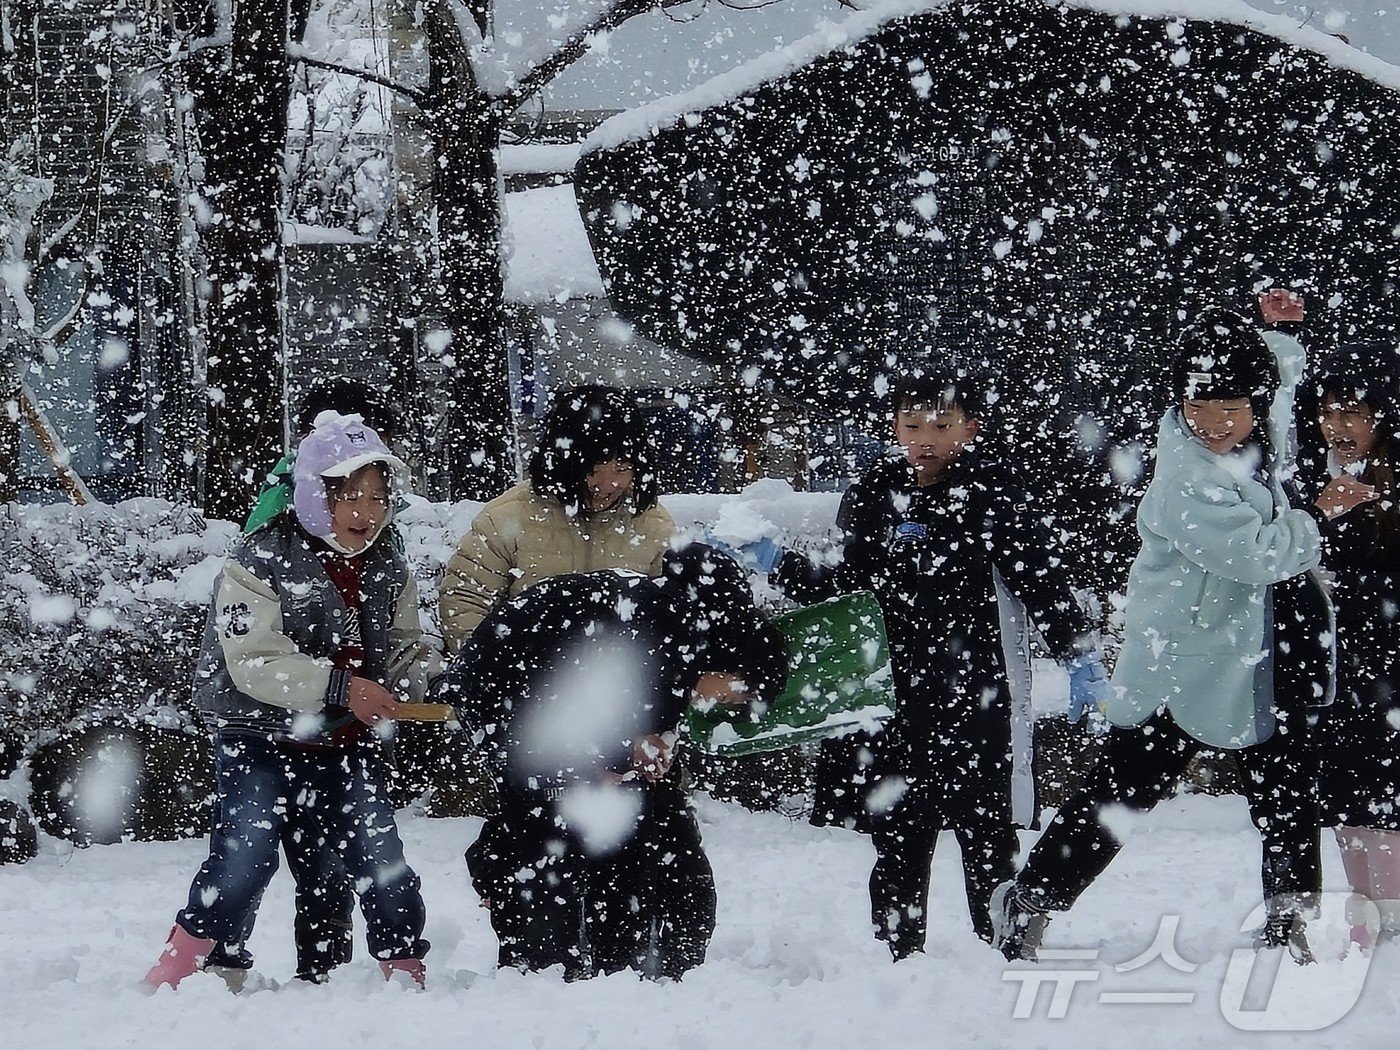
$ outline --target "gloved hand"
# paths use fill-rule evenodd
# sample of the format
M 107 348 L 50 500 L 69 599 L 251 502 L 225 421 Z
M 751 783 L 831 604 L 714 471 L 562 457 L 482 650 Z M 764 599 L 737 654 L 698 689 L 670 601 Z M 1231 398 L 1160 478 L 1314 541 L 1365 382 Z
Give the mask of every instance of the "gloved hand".
M 1068 719 L 1070 723 L 1076 723 L 1087 713 L 1099 712 L 1107 703 L 1110 695 L 1108 679 L 1099 652 L 1095 650 L 1070 661 L 1066 666 L 1069 676 L 1069 692 Z
M 777 567 L 785 551 L 774 540 L 767 536 L 741 544 L 736 547 L 718 538 L 707 528 L 703 537 L 704 542 L 731 557 L 750 572 L 768 575 Z

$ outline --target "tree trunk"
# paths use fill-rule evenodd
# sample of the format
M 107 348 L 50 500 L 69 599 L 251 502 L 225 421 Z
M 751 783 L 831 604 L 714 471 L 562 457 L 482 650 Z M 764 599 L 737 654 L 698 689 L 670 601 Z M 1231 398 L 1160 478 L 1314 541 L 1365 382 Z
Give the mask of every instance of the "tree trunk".
M 283 160 L 291 79 L 286 54 L 288 11 L 287 0 L 241 0 L 236 9 L 228 71 L 210 69 L 193 79 L 205 197 L 214 212 L 204 240 L 212 289 L 207 318 L 208 441 L 205 454 L 204 507 L 213 516 L 240 521 L 284 447 L 285 362 L 283 348 L 281 211 Z
M 31 135 L 34 129 L 35 25 L 36 10 L 32 4 L 23 0 L 0 0 L 0 15 L 4 20 L 0 41 L 0 145 L 7 147 Z M 23 349 L 27 342 L 20 335 L 18 307 L 0 285 L 0 503 L 14 502 L 18 497 L 21 413 L 19 396 Z M 12 231 L 0 231 L 0 265 L 23 261 L 10 257 L 12 252 L 20 248 Z M 16 201 L 16 211 L 24 207 Z
M 435 435 L 437 446 L 431 459 L 447 474 L 446 490 L 452 498 L 490 499 L 514 483 L 517 473 L 514 426 L 504 331 L 503 280 L 500 254 L 501 220 L 496 160 L 502 121 L 471 79 L 457 30 L 446 17 L 429 21 L 430 78 L 428 124 L 437 160 L 432 191 L 438 227 L 437 301 L 451 343 L 444 348 L 429 339 L 426 350 L 442 354 L 446 399 Z

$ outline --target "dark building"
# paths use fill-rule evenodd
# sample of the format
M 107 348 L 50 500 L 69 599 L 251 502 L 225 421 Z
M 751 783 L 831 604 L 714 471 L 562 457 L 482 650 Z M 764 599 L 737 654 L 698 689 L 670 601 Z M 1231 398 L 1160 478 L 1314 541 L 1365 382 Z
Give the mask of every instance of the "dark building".
M 1160 380 L 1178 330 L 1201 306 L 1220 303 L 1254 315 L 1257 291 L 1278 282 L 1306 293 L 1309 343 L 1319 348 L 1341 337 L 1394 338 L 1400 239 L 1399 147 L 1385 131 L 1400 111 L 1400 94 L 1357 70 L 1380 65 L 1323 34 L 1301 29 L 1288 40 L 1225 23 L 1109 14 L 1038 0 L 952 3 L 881 24 L 857 15 L 843 44 L 791 49 L 786 72 L 769 63 L 604 126 L 589 140 L 575 175 L 580 203 L 615 308 L 650 338 L 703 356 L 754 361 L 777 392 L 870 433 L 884 433 L 883 377 L 897 363 L 926 357 L 984 365 L 1001 380 L 995 429 L 1042 489 L 1060 495 L 1068 524 L 1113 580 L 1136 545 L 1127 532 L 1139 449 L 1152 441 L 1163 402 Z
M 188 349 L 188 296 L 182 294 L 181 223 L 173 177 L 176 160 L 163 94 L 151 89 L 140 10 L 120 1 L 11 5 L 10 19 L 30 18 L 34 35 L 31 61 L 13 66 L 32 100 L 33 125 L 17 128 L 18 159 L 27 172 L 48 181 L 53 193 L 34 219 L 38 241 L 52 249 L 34 274 L 33 296 L 39 329 L 59 327 L 70 314 L 79 320 L 75 330 L 55 349 L 22 349 L 21 378 L 36 393 L 39 406 L 70 446 L 74 465 L 101 499 L 146 493 L 170 470 L 178 476 L 188 440 L 187 416 L 192 366 Z M 34 498 L 63 498 L 51 465 L 26 429 L 21 447 L 21 489 Z M 177 492 L 179 479 L 165 478 Z

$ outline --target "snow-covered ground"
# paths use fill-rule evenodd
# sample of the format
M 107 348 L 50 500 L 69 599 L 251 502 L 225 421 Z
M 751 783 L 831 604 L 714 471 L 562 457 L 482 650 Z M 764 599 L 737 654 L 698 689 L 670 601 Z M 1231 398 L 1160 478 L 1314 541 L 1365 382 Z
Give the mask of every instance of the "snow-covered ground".
M 422 877 L 429 910 L 430 984 L 424 995 L 385 985 L 363 951 L 324 988 L 288 983 L 276 990 L 233 996 L 217 978 L 202 976 L 147 998 L 135 986 L 156 955 L 204 851 L 203 841 L 122 844 L 81 850 L 47 838 L 36 861 L 0 869 L 0 1006 L 6 1045 L 32 1050 L 137 1046 L 247 1048 L 479 1047 L 488 1050 L 842 1048 L 1001 1046 L 1044 1047 L 1333 1046 L 1392 1046 L 1400 999 L 1400 944 L 1383 945 L 1371 961 L 1358 956 L 1302 968 L 1247 949 L 1258 893 L 1258 842 L 1239 797 L 1190 797 L 1166 804 L 1144 819 L 1122 818 L 1129 846 L 1073 911 L 1052 924 L 1041 964 L 1008 966 L 970 931 L 953 840 L 944 841 L 935 868 L 928 953 L 895 967 L 868 931 L 866 881 L 874 852 L 865 838 L 701 800 L 704 834 L 719 881 L 719 924 L 707 963 L 678 984 L 652 985 L 625 974 L 566 986 L 558 974 L 496 973 L 494 937 L 468 883 L 461 855 L 480 822 L 402 816 L 409 857 Z M 203 604 L 233 527 L 174 528 L 169 505 L 136 501 L 112 509 L 28 508 L 20 525 L 45 531 L 56 557 L 76 544 L 117 550 L 140 523 L 150 539 L 98 597 L 118 610 L 134 599 Z M 769 481 L 734 496 L 671 496 L 665 503 L 683 528 L 705 527 L 735 545 L 764 536 L 801 545 L 828 536 L 839 496 L 796 493 Z M 416 503 L 402 521 L 410 556 L 428 588 L 477 506 Z M 293 970 L 290 879 L 283 872 L 268 892 L 252 945 L 262 974 L 285 983 Z M 1064 709 L 1064 677 L 1043 662 L 1037 666 L 1037 706 L 1044 714 Z M 1324 840 L 1329 922 L 1337 920 L 1345 886 L 1334 846 Z M 58 600 L 33 578 L 31 603 Z
M 429 904 L 430 987 L 422 994 L 383 984 L 359 943 L 356 960 L 321 988 L 295 983 L 234 997 L 216 977 L 196 974 L 177 991 L 144 996 L 135 983 L 154 959 L 204 849 L 201 841 L 126 844 L 78 850 L 49 839 L 33 863 L 0 869 L 0 968 L 6 1045 L 32 1050 L 75 1047 L 361 1048 L 575 1050 L 582 1048 L 853 1048 L 997 1046 L 1037 1047 L 1362 1046 L 1393 1046 L 1400 991 L 1400 945 L 1382 945 L 1370 963 L 1358 957 L 1304 968 L 1246 951 L 1242 928 L 1256 899 L 1258 844 L 1239 797 L 1191 797 L 1170 802 L 1137 824 L 1122 855 L 1070 914 L 1052 924 L 1046 945 L 1070 955 L 1012 967 L 974 937 L 967 922 L 953 840 L 946 837 L 935 862 L 929 952 L 897 966 L 867 932 L 865 882 L 874 852 L 864 837 L 701 800 L 704 834 L 720 887 L 718 927 L 707 963 L 677 984 L 649 984 L 626 974 L 566 985 L 559 975 L 494 971 L 494 938 L 469 886 L 461 856 L 480 822 L 403 816 L 403 835 Z M 285 982 L 292 971 L 290 878 L 279 872 L 264 902 L 252 947 L 265 976 Z M 1170 937 L 1149 962 L 1118 972 L 1150 949 L 1163 928 Z M 1341 887 L 1341 870 L 1328 842 L 1326 885 Z M 1320 1032 L 1300 1028 L 1340 1017 Z M 1030 1003 L 1031 977 L 1045 982 Z

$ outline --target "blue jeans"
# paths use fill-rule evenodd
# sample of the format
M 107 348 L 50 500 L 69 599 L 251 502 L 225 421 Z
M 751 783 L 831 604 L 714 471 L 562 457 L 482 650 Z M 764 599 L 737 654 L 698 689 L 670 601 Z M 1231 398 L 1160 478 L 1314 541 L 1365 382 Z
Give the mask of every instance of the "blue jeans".
M 294 933 L 298 977 L 318 982 L 338 966 L 350 962 L 353 956 L 353 889 L 341 858 L 321 832 L 313 813 L 293 806 L 285 812 L 281 836 L 281 850 L 296 887 Z M 246 946 L 252 934 L 259 902 L 254 900 L 236 942 L 218 942 L 208 957 L 208 964 L 233 969 L 250 969 L 255 961 Z M 215 807 L 211 815 L 211 832 L 218 825 L 221 808 Z
M 219 795 L 219 818 L 211 836 L 209 855 L 191 884 L 188 903 L 175 920 L 190 934 L 225 944 L 240 943 L 248 915 L 254 910 L 278 866 L 278 847 L 290 810 L 295 809 L 305 833 L 317 834 L 340 856 L 355 885 L 366 920 L 366 937 L 371 953 L 378 959 L 421 958 L 429 946 L 421 938 L 425 917 L 419 879 L 406 862 L 387 789 L 384 762 L 371 744 L 332 750 L 294 750 L 263 739 L 215 737 L 215 771 Z

